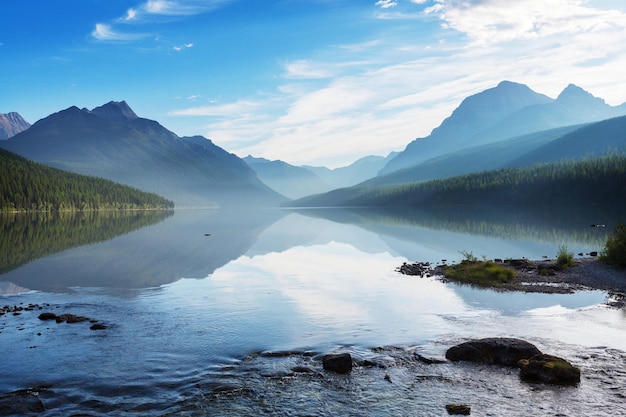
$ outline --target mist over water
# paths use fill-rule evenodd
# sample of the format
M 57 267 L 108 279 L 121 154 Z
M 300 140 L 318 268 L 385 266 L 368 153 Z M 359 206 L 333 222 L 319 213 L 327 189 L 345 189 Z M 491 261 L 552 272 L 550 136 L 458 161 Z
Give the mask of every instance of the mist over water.
M 600 249 L 619 217 L 609 210 L 595 207 L 584 210 L 470 210 L 443 208 L 429 211 L 303 210 L 260 210 L 254 211 L 182 210 L 151 220 L 107 219 L 109 232 L 118 223 L 115 233 L 59 248 L 2 268 L 0 305 L 37 305 L 48 311 L 86 316 L 108 325 L 106 330 L 94 331 L 87 325 L 38 321 L 39 310 L 0 316 L 0 344 L 4 353 L 0 368 L 0 406 L 17 390 L 36 389 L 23 401 L 40 401 L 45 410 L 38 415 L 96 414 L 101 415 L 252 415 L 277 413 L 287 415 L 444 415 L 446 402 L 471 403 L 473 415 L 592 415 L 620 411 L 619 389 L 626 380 L 626 329 L 624 312 L 603 306 L 607 294 L 595 290 L 566 295 L 504 293 L 446 284 L 435 279 L 399 275 L 394 269 L 406 261 L 461 260 L 460 250 L 491 258 L 555 257 L 559 244 L 578 254 Z M 536 344 L 541 350 L 567 358 L 582 369 L 583 379 L 579 387 L 549 387 L 521 382 L 515 371 L 456 364 L 427 365 L 415 361 L 414 353 L 441 359 L 447 348 L 470 337 L 517 336 Z M 349 376 L 330 375 L 321 369 L 320 354 L 344 351 L 385 366 L 356 368 Z M 15 232 L 22 222 L 4 220 L 3 244 L 14 245 Z M 301 374 L 290 371 L 294 366 L 309 367 L 313 372 Z M 588 227 L 601 221 L 607 228 Z M 103 219 L 91 219 L 95 229 Z M 81 225 L 87 231 L 89 220 L 82 220 Z M 23 240 L 22 247 L 34 246 Z

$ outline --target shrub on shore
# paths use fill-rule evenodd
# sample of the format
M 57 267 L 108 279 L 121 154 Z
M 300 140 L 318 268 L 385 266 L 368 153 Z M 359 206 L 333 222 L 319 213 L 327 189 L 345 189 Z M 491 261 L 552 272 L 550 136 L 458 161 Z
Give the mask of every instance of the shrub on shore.
M 556 265 L 559 269 L 563 270 L 576 265 L 576 263 L 574 260 L 574 253 L 568 251 L 567 246 L 563 245 L 559 247 L 557 254 Z
M 604 248 L 600 255 L 600 259 L 606 263 L 621 268 L 626 268 L 626 224 L 620 222 L 613 233 L 613 234 L 608 237 Z

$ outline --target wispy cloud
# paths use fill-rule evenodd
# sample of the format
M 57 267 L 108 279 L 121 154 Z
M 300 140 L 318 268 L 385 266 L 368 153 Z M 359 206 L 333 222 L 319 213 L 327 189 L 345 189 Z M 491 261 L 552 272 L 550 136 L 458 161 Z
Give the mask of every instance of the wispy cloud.
M 523 39 L 534 39 L 557 35 L 567 35 L 597 32 L 626 27 L 626 17 L 623 12 L 615 10 L 603 10 L 590 7 L 585 0 L 522 0 L 514 2 L 503 0 L 436 0 L 435 4 L 425 12 L 435 14 L 444 22 L 444 27 L 453 29 L 466 34 L 469 38 L 482 43 L 490 43 Z
M 193 43 L 187 43 L 187 44 L 176 46 L 173 47 L 173 49 L 177 51 L 181 51 L 185 49 L 191 48 L 194 46 Z
M 145 38 L 150 35 L 141 33 L 127 33 L 114 30 L 109 24 L 97 23 L 94 29 L 91 34 L 93 38 L 101 41 L 114 42 L 126 42 L 133 41 Z
M 612 104 L 620 104 L 625 100 L 623 70 L 626 66 L 626 14 L 616 10 L 597 9 L 580 0 L 522 0 L 513 3 L 503 0 L 414 0 L 397 5 L 402 19 L 419 14 L 422 20 L 441 24 L 440 30 L 431 36 L 397 37 L 395 32 L 359 43 L 329 47 L 322 60 L 312 56 L 284 63 L 281 80 L 274 95 L 253 96 L 220 105 L 180 110 L 171 114 L 206 117 L 205 134 L 222 146 L 242 156 L 249 154 L 301 164 L 318 163 L 332 167 L 346 165 L 358 157 L 375 154 L 384 155 L 393 150 L 401 150 L 414 138 L 426 136 L 450 114 L 463 98 L 492 87 L 504 79 L 527 84 L 536 91 L 555 97 L 570 83 L 574 83 Z
M 375 3 L 378 7 L 379 6 L 384 9 L 385 9 L 397 6 L 397 1 L 393 0 L 379 0 Z
M 126 15 L 117 20 L 131 22 L 136 22 L 153 17 L 164 16 L 187 16 L 205 13 L 218 8 L 226 4 L 237 0 L 149 0 L 127 10 Z
M 214 104 L 206 106 L 196 107 L 171 111 L 168 115 L 177 116 L 196 116 L 219 117 L 231 117 L 237 115 L 241 115 L 250 114 L 257 111 L 259 107 L 263 106 L 265 103 L 258 101 L 242 100 L 236 102 L 224 104 Z
M 144 38 L 146 36 L 141 36 L 132 32 L 128 25 L 129 24 L 137 25 L 149 23 L 162 22 L 164 18 L 171 18 L 195 15 L 210 12 L 236 0 L 148 0 L 128 9 L 124 15 L 108 23 L 97 23 L 94 30 L 92 31 L 92 35 L 95 39 L 103 41 L 130 41 Z
M 303 59 L 304 60 L 297 60 L 292 62 L 288 62 L 285 66 L 285 70 L 284 77 L 288 79 L 318 79 L 331 77 L 332 73 L 325 68 L 317 67 L 315 65 L 312 61 Z

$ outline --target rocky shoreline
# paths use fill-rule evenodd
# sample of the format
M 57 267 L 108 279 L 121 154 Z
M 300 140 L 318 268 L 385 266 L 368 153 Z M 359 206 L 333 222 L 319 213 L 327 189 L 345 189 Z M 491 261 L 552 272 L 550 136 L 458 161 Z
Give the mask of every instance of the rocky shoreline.
M 493 261 L 516 271 L 517 277 L 515 281 L 493 288 L 499 291 L 514 291 L 548 293 L 570 293 L 586 290 L 597 290 L 606 291 L 615 299 L 609 303 L 616 307 L 626 307 L 626 271 L 614 268 L 593 257 L 575 258 L 576 265 L 565 269 L 556 268 L 556 262 L 552 260 L 531 261 L 526 259 L 508 260 L 495 260 Z M 410 264 L 405 263 L 396 270 L 402 274 L 424 276 L 422 277 L 436 276 L 446 282 L 458 282 L 444 274 L 443 265 L 435 265 L 425 262 L 417 262 Z

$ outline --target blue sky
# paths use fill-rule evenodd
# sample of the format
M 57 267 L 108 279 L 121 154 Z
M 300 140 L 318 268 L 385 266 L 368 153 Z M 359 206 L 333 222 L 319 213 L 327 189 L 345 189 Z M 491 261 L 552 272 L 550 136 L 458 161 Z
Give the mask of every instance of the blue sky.
M 142 117 L 154 119 L 179 135 L 204 135 L 231 153 L 283 160 L 296 165 L 344 166 L 365 155 L 383 155 L 403 149 L 412 139 L 428 135 L 465 97 L 509 80 L 529 85 L 535 91 L 555 97 L 571 82 L 614 105 L 626 102 L 626 3 L 620 0 L 338 0 L 21 0 L 3 2 L 0 18 L 0 112 L 17 111 L 31 123 L 70 106 L 93 108 L 112 100 L 125 100 Z

